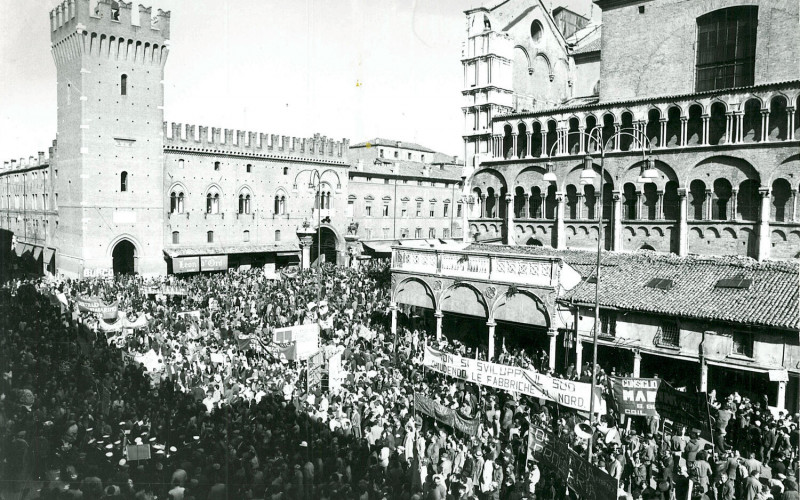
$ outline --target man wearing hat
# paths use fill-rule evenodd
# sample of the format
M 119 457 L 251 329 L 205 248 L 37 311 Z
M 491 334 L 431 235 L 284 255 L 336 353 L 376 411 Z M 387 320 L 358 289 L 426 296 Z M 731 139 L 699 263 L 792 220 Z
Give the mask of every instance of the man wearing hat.
M 687 463 L 687 467 L 690 469 L 695 461 L 698 453 L 701 449 L 701 443 L 699 442 L 700 434 L 700 430 L 696 429 L 692 429 L 691 434 L 691 438 L 685 447 L 684 452 L 684 457 Z

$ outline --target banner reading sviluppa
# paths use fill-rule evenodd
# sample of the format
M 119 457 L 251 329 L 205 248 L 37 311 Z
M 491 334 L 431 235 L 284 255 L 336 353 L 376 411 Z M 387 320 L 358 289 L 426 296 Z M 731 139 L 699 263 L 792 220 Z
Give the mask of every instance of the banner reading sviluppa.
M 516 392 L 539 398 L 555 401 L 565 406 L 589 412 L 591 384 L 555 378 L 528 369 L 482 361 L 451 354 L 426 346 L 423 361 L 424 366 L 438 372 L 463 380 L 512 392 Z M 595 394 L 595 412 L 605 414 L 605 405 L 601 390 L 597 388 Z

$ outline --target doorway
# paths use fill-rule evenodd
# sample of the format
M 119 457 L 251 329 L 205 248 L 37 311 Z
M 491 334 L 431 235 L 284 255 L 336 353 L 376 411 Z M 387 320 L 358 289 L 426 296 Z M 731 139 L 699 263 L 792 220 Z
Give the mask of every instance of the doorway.
M 115 245 L 112 253 L 113 265 L 113 271 L 115 275 L 120 274 L 136 274 L 136 249 L 132 242 L 126 239 L 123 239 Z

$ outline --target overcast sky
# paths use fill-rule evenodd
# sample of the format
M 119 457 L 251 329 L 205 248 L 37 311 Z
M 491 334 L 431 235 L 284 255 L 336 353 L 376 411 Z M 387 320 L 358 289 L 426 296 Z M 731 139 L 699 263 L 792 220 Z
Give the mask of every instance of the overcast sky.
M 478 0 L 158 0 L 151 6 L 171 11 L 171 50 L 165 74 L 165 120 L 303 137 L 318 133 L 339 139 L 347 136 L 353 143 L 377 136 L 419 143 L 449 154 L 462 155 L 462 118 L 460 92 L 464 80 L 460 57 L 466 26 L 464 10 L 484 3 Z M 51 0 L 0 0 L 0 11 L 7 22 L 0 39 L 0 153 L 4 160 L 29 156 L 48 147 L 56 134 L 55 67 L 50 52 L 49 11 L 59 3 Z M 590 0 L 545 0 L 545 5 L 580 4 L 576 11 L 590 4 Z

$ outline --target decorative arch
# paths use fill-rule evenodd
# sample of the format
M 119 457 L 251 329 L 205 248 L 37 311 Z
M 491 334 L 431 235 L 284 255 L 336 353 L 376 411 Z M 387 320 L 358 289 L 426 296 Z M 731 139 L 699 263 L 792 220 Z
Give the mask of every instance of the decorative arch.
M 121 233 L 114 237 L 109 243 L 106 248 L 106 253 L 107 257 L 112 258 L 113 251 L 117 244 L 124 240 L 130 241 L 133 245 L 137 256 L 142 254 L 142 246 L 136 237 L 129 233 Z
M 489 319 L 489 307 L 483 294 L 479 289 L 470 283 L 464 282 L 456 282 L 444 290 L 441 295 L 439 301 L 441 311 L 472 316 L 476 316 L 476 312 L 480 311 L 483 313 L 481 317 Z
M 718 177 L 723 177 L 729 180 L 732 185 L 738 185 L 742 182 L 749 179 L 760 183 L 760 176 L 757 170 L 748 161 L 741 158 L 730 156 L 717 155 L 705 159 L 696 164 L 694 168 L 690 170 L 688 174 L 690 177 L 684 179 L 684 185 L 689 185 L 693 179 L 714 179 Z M 721 172 L 720 166 L 723 167 Z
M 490 321 L 504 321 L 514 323 L 544 327 L 549 328 L 551 324 L 551 312 L 549 311 L 545 302 L 533 292 L 526 290 L 519 290 L 512 295 L 507 292 L 499 296 L 491 306 Z
M 434 293 L 430 286 L 422 279 L 414 277 L 410 277 L 401 281 L 397 284 L 392 292 L 392 301 L 396 303 L 401 303 L 438 311 L 436 298 Z
M 661 177 L 653 181 L 659 190 L 664 190 L 666 185 L 670 181 L 675 181 L 680 187 L 680 181 L 678 175 L 672 167 L 663 161 L 657 160 L 653 160 L 652 167 L 661 174 Z M 624 172 L 619 180 L 622 185 L 627 182 L 636 183 L 641 171 L 642 167 L 646 165 L 644 160 L 639 160 L 628 167 Z

